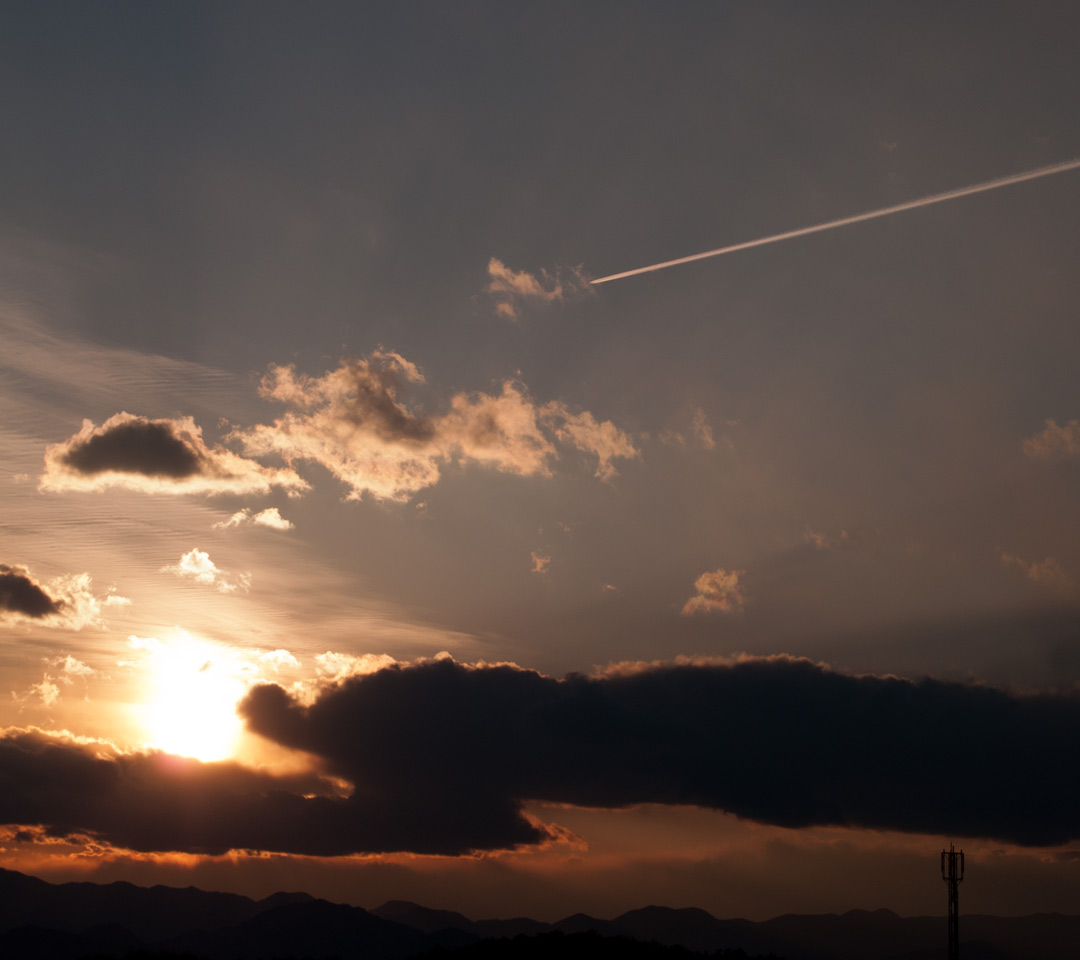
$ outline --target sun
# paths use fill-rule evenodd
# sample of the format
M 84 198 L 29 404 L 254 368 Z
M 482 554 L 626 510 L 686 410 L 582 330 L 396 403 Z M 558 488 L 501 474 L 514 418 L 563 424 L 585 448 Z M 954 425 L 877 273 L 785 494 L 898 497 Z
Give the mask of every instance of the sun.
M 145 699 L 138 709 L 140 726 L 147 746 L 203 761 L 221 760 L 233 756 L 243 729 L 235 707 L 248 688 L 239 673 L 235 656 L 226 648 L 179 631 L 169 642 L 152 639 L 132 638 L 132 646 L 145 652 L 144 664 L 149 670 Z

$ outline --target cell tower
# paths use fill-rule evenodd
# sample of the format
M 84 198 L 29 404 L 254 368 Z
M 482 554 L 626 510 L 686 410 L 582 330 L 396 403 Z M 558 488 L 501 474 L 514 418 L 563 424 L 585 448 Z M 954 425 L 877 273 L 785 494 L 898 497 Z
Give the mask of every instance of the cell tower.
M 959 960 L 959 936 L 958 923 L 959 919 L 958 896 L 958 887 L 964 876 L 964 854 L 962 850 L 957 852 L 951 843 L 948 851 L 942 851 L 941 858 L 942 877 L 948 887 L 948 960 Z

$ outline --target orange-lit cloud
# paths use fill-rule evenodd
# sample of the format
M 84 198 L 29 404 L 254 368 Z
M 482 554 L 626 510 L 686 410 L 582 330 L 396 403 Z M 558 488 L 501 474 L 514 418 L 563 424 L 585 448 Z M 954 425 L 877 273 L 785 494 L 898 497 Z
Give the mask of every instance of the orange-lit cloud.
M 815 530 L 808 524 L 804 527 L 803 540 L 817 550 L 826 550 L 850 544 L 850 536 L 846 530 L 841 530 L 838 538 L 834 539 L 824 533 Z
M 1045 428 L 1039 433 L 1023 441 L 1023 450 L 1027 456 L 1038 459 L 1055 460 L 1080 458 L 1080 420 L 1070 420 L 1063 426 L 1057 424 L 1055 420 L 1047 419 Z
M 745 574 L 745 570 L 728 570 L 724 568 L 718 568 L 713 571 L 707 571 L 697 578 L 694 583 L 695 594 L 683 605 L 681 612 L 686 616 L 701 612 L 715 612 L 732 613 L 742 611 L 746 598 L 744 588 L 739 584 L 740 577 Z
M 38 487 L 49 492 L 92 491 L 119 488 L 145 493 L 199 494 L 203 495 L 267 493 L 276 486 L 295 496 L 308 489 L 308 484 L 290 469 L 270 469 L 219 446 L 208 447 L 192 417 L 154 420 L 125 413 L 116 414 L 98 427 L 86 419 L 80 431 L 66 441 L 48 446 L 45 455 L 45 470 Z
M 577 449 L 597 455 L 598 463 L 595 476 L 604 481 L 610 481 L 619 474 L 611 461 L 617 459 L 634 459 L 640 457 L 640 451 L 635 447 L 626 433 L 618 429 L 611 421 L 597 422 L 594 416 L 587 411 L 572 415 L 563 403 L 556 401 L 545 405 L 543 412 L 545 419 L 554 424 L 555 434 L 560 441 L 572 443 Z
M 587 295 L 592 289 L 589 280 L 580 268 L 561 268 L 551 272 L 542 269 L 538 276 L 525 271 L 514 271 L 496 258 L 490 258 L 488 265 L 489 283 L 485 291 L 494 298 L 497 315 L 513 320 L 517 319 L 522 304 L 529 301 L 549 303 L 573 296 Z
M 531 572 L 543 575 L 546 572 L 551 560 L 551 556 L 543 554 L 539 551 L 535 550 L 531 552 Z
M 499 393 L 463 392 L 451 396 L 446 412 L 435 416 L 405 402 L 406 388 L 425 383 L 422 372 L 398 353 L 380 350 L 360 360 L 343 360 L 338 368 L 320 377 L 307 377 L 291 367 L 272 366 L 261 386 L 262 396 L 287 404 L 291 408 L 273 423 L 233 432 L 252 456 L 277 453 L 290 463 L 305 459 L 318 462 L 350 487 L 348 499 L 360 499 L 365 493 L 381 499 L 404 501 L 440 480 L 442 465 L 448 462 L 475 463 L 520 476 L 549 476 L 558 453 L 556 443 L 566 443 L 598 457 L 597 476 L 609 481 L 616 473 L 612 460 L 639 456 L 628 435 L 609 421 L 598 422 L 590 412 L 573 413 L 560 401 L 538 407 L 521 384 L 505 380 Z
M 492 395 L 482 393 L 458 394 L 451 399 L 451 410 L 439 425 L 444 457 L 470 460 L 490 465 L 503 472 L 524 476 L 535 475 L 547 476 L 551 473 L 549 461 L 557 456 L 556 449 L 541 428 L 539 410 L 519 385 L 506 381 L 500 394 Z
M 707 450 L 711 450 L 716 447 L 716 443 L 711 426 L 703 409 L 699 407 L 695 409 L 692 424 L 693 433 L 701 447 Z
M 1003 564 L 1018 568 L 1028 580 L 1051 587 L 1064 588 L 1071 586 L 1072 580 L 1059 562 L 1054 557 L 1048 557 L 1041 561 L 1027 560 L 1003 551 L 1000 556 Z

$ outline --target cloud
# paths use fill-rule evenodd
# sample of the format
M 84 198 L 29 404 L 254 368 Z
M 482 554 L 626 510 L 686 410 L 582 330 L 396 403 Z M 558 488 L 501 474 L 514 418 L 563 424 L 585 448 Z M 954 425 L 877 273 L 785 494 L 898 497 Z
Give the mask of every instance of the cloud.
M 33 579 L 25 567 L 0 564 L 0 615 L 7 619 L 16 619 L 39 620 L 59 614 L 63 607 L 63 601 L 49 595 L 44 588 Z
M 361 499 L 366 493 L 380 499 L 403 501 L 439 481 L 442 467 L 448 463 L 475 463 L 520 476 L 550 476 L 558 453 L 556 442 L 568 443 L 598 457 L 597 476 L 609 480 L 616 474 L 612 460 L 638 456 L 629 436 L 609 421 L 598 422 L 588 411 L 573 414 L 559 401 L 539 408 L 521 384 L 506 380 L 498 393 L 462 392 L 452 395 L 443 414 L 427 414 L 404 398 L 408 388 L 425 383 L 422 372 L 398 353 L 380 350 L 360 360 L 343 360 L 337 369 L 315 378 L 299 374 L 293 367 L 272 366 L 261 386 L 262 395 L 291 407 L 275 422 L 232 433 L 253 457 L 276 453 L 291 464 L 304 458 L 321 464 L 350 488 L 348 499 Z
M 550 556 L 542 554 L 538 551 L 532 551 L 530 556 L 532 564 L 531 571 L 537 574 L 545 574 L 551 560 Z
M 708 451 L 714 450 L 721 445 L 731 452 L 735 448 L 729 436 L 723 434 L 718 441 L 703 407 L 694 407 L 691 419 L 689 432 L 685 433 L 668 427 L 657 434 L 657 438 L 661 443 L 685 447 L 691 443 L 701 449 Z M 726 424 L 731 427 L 737 421 L 727 420 Z
M 84 681 L 99 675 L 99 671 L 95 670 L 85 663 L 70 655 L 62 656 L 47 661 L 50 666 L 60 667 L 59 679 L 66 685 L 70 686 L 78 680 Z
M 803 537 L 804 541 L 818 550 L 826 550 L 850 544 L 850 537 L 847 531 L 842 529 L 838 538 L 834 540 L 825 534 L 814 530 L 808 523 L 804 528 Z
M 616 427 L 611 421 L 597 422 L 593 415 L 587 411 L 577 414 L 571 414 L 563 403 L 555 401 L 544 406 L 543 413 L 545 419 L 554 424 L 555 434 L 559 440 L 573 444 L 578 449 L 598 456 L 598 465 L 594 476 L 608 483 L 619 474 L 612 463 L 614 459 L 634 459 L 640 457 L 640 451 L 635 448 L 628 435 Z
M 235 849 L 272 849 L 335 852 L 341 847 L 334 834 L 343 827 L 345 802 L 334 796 L 333 785 L 313 775 L 274 776 L 250 770 L 233 763 L 202 763 L 157 752 L 119 752 L 105 743 L 83 743 L 62 735 L 51 735 L 32 728 L 8 730 L 0 740 L 0 778 L 6 787 L 0 794 L 0 822 L 8 824 L 43 824 L 54 838 L 85 832 L 116 846 L 139 851 L 178 851 L 213 854 Z
M 444 659 L 382 670 L 337 684 L 305 708 L 276 686 L 256 687 L 240 708 L 254 731 L 325 760 L 327 772 L 362 786 L 366 803 L 391 805 L 394 797 L 409 797 L 417 824 L 442 824 L 448 832 L 471 804 L 500 811 L 525 799 L 594 807 L 622 807 L 638 803 L 692 804 L 725 810 L 741 817 L 788 827 L 835 825 L 992 838 L 1029 845 L 1059 844 L 1080 835 L 1080 771 L 1069 761 L 1080 733 L 1080 695 L 1014 695 L 983 686 L 836 673 L 809 661 L 777 658 L 655 666 L 593 678 L 572 676 L 560 681 L 509 665 L 470 668 Z M 502 843 L 521 842 L 510 821 L 498 821 L 507 831 Z M 477 836 L 457 836 L 462 847 L 478 847 Z M 379 731 L 359 738 L 355 730 Z
M 295 524 L 281 516 L 277 507 L 271 507 L 256 513 L 246 507 L 232 514 L 228 520 L 219 522 L 212 525 L 216 529 L 234 527 L 249 524 L 257 525 L 283 531 L 293 529 Z
M 703 807 L 782 827 L 837 826 L 991 839 L 1031 846 L 1064 844 L 1080 837 L 1080 769 L 1071 761 L 1080 732 L 1080 693 L 1019 695 L 986 686 L 839 673 L 802 659 L 745 657 L 735 660 L 632 665 L 591 677 L 573 674 L 561 681 L 511 664 L 463 666 L 448 658 L 385 666 L 339 678 L 308 700 L 273 683 L 255 687 L 239 707 L 252 732 L 310 756 L 319 767 L 311 774 L 279 776 L 229 763 L 201 763 L 156 752 L 130 752 L 34 730 L 8 730 L 0 739 L 0 824 L 41 823 L 53 837 L 82 833 L 127 850 L 220 853 L 235 849 L 331 856 L 395 851 L 451 855 L 547 842 L 556 832 L 522 813 L 527 802 L 610 809 L 646 803 Z
M 153 420 L 122 412 L 111 417 L 98 427 L 86 419 L 80 431 L 64 442 L 48 446 L 45 456 L 45 471 L 38 484 L 41 490 L 54 492 L 91 491 L 119 488 L 148 493 L 199 494 L 205 495 L 266 493 L 276 486 L 296 496 L 310 487 L 290 469 L 270 469 L 219 446 L 208 447 L 192 417 Z
M 43 706 L 48 709 L 55 705 L 59 699 L 60 689 L 49 676 L 45 675 L 40 683 L 33 684 L 21 694 L 11 691 L 12 700 L 21 705 L 38 696 Z
M 1023 441 L 1023 450 L 1027 456 L 1037 459 L 1051 460 L 1074 459 L 1080 458 L 1080 420 L 1071 420 L 1063 426 L 1059 426 L 1054 419 L 1048 419 L 1043 431 Z
M 552 473 L 548 462 L 556 456 L 556 450 L 541 428 L 538 409 L 520 386 L 507 380 L 498 396 L 481 393 L 459 394 L 452 398 L 450 412 L 440 422 L 440 435 L 445 457 L 476 461 L 496 467 L 500 471 L 524 476 L 535 475 L 548 476 Z
M 177 564 L 164 566 L 161 571 L 172 573 L 179 577 L 192 580 L 196 583 L 213 586 L 222 593 L 231 593 L 241 589 L 246 592 L 250 588 L 251 576 L 247 573 L 236 575 L 229 574 L 219 569 L 206 552 L 194 548 L 181 556 Z
M 103 597 L 96 597 L 91 588 L 92 580 L 88 574 L 65 575 L 55 578 L 43 585 L 34 578 L 25 566 L 0 564 L 0 623 L 34 623 L 49 627 L 73 630 L 79 630 L 87 626 L 102 627 L 101 607 L 130 603 L 127 599 L 110 592 Z
M 739 583 L 740 577 L 746 574 L 744 570 L 727 570 L 722 567 L 712 571 L 707 571 L 697 578 L 694 584 L 696 593 L 686 601 L 681 612 L 685 615 L 691 615 L 695 613 L 719 611 L 725 613 L 739 612 L 743 609 L 745 602 L 745 591 Z
M 494 298 L 497 315 L 513 320 L 518 318 L 520 307 L 526 302 L 550 303 L 574 296 L 583 296 L 593 292 L 589 281 L 580 267 L 563 267 L 551 272 L 543 269 L 538 276 L 524 271 L 514 271 L 496 258 L 490 258 L 488 265 L 489 282 L 485 290 Z
M 1003 551 L 1001 555 L 1002 563 L 1008 566 L 1014 566 L 1021 570 L 1026 578 L 1036 583 L 1059 588 L 1067 588 L 1073 582 L 1056 558 L 1048 557 L 1041 561 L 1030 561 Z
M 300 663 L 292 653 L 284 649 L 279 648 L 274 650 L 263 652 L 257 655 L 256 659 L 259 664 L 269 666 L 276 674 L 283 669 L 296 669 L 300 668 Z
M 349 499 L 358 499 L 366 492 L 383 499 L 404 500 L 417 491 L 435 483 L 439 479 L 438 451 L 432 449 L 436 429 L 428 419 L 407 407 L 398 397 L 405 383 L 422 383 L 424 379 L 416 367 L 396 354 L 379 351 L 362 360 L 344 360 L 337 369 L 317 378 L 297 374 L 293 366 L 272 366 L 261 383 L 260 394 L 292 407 L 272 424 L 234 432 L 253 456 L 277 452 L 289 463 L 305 459 L 320 463 L 351 488 Z
M 699 407 L 695 409 L 692 424 L 693 433 L 701 447 L 707 450 L 713 450 L 716 446 L 716 442 L 710 425 L 703 409 Z
M 101 676 L 101 673 L 71 655 L 44 660 L 48 667 L 60 667 L 58 675 L 54 676 L 46 671 L 41 682 L 32 685 L 21 694 L 11 691 L 12 699 L 21 705 L 36 697 L 40 698 L 43 707 L 50 708 L 59 700 L 61 689 L 55 681 L 61 682 L 66 686 L 71 686 L 80 680 L 85 684 L 88 679 Z

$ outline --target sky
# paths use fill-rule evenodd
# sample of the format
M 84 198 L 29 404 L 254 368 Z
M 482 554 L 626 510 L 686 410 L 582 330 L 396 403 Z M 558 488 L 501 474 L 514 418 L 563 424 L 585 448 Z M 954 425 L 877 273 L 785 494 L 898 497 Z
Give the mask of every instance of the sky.
M 187 884 L 260 896 L 287 888 L 369 907 L 404 898 L 478 917 L 612 915 L 651 903 L 700 907 L 725 918 L 889 907 L 905 915 L 944 912 L 938 853 L 951 842 L 967 851 L 964 912 L 1075 911 L 1080 893 L 1080 537 L 1079 169 L 963 195 L 964 188 L 1080 157 L 1075 4 L 754 2 L 107 3 L 0 4 L 0 785 L 0 865 L 51 879 Z M 592 280 L 955 191 L 952 199 L 600 284 Z

